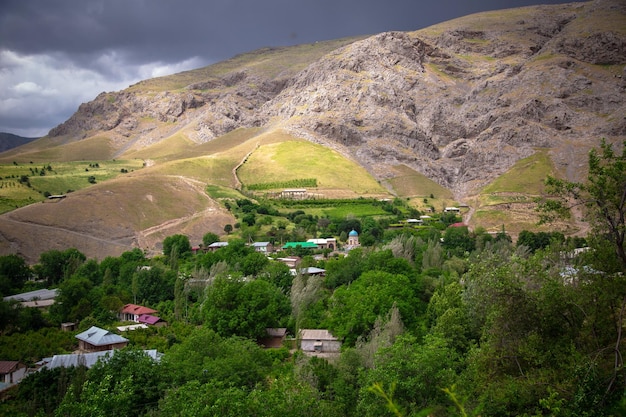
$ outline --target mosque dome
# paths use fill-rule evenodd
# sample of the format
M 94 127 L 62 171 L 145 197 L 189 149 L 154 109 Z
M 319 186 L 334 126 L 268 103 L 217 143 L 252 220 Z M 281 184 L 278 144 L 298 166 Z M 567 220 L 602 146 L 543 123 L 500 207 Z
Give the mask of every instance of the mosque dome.
M 358 232 L 355 231 L 357 230 L 352 230 L 349 234 L 349 236 L 354 237 L 354 236 L 358 236 Z

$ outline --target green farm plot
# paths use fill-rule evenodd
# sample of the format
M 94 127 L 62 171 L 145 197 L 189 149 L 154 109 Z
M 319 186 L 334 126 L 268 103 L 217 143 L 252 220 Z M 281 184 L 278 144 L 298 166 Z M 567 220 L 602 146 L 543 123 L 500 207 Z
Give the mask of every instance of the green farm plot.
M 90 161 L 68 162 L 0 164 L 0 212 L 6 212 L 35 202 L 44 200 L 47 194 L 62 194 L 87 187 L 93 184 L 114 178 L 126 172 L 130 172 L 143 168 L 143 160 L 114 160 L 112 161 Z
M 289 211 L 302 210 L 309 214 L 314 216 L 336 218 L 346 218 L 353 217 L 357 218 L 370 217 L 391 216 L 390 212 L 384 210 L 383 206 L 380 202 L 370 199 L 339 199 L 335 200 L 331 199 L 316 200 L 312 200 L 284 201 L 277 203 L 281 211 Z

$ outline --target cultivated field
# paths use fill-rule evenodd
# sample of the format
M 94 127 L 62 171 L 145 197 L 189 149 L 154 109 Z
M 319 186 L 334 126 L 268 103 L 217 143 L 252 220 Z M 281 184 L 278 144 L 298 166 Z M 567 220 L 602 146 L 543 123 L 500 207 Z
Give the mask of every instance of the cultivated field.
M 141 169 L 144 165 L 142 160 L 114 160 L 112 161 L 85 161 L 38 163 L 22 163 L 0 164 L 0 212 L 3 213 L 39 201 L 45 200 L 47 195 L 53 195 L 64 194 L 91 186 L 96 183 L 101 182 Z

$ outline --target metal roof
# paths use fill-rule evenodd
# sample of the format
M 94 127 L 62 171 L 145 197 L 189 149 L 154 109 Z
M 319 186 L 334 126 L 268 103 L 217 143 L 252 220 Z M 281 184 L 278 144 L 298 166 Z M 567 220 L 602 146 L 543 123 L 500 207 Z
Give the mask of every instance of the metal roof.
M 3 298 L 4 301 L 9 301 L 14 300 L 22 302 L 26 301 L 41 300 L 45 300 L 54 299 L 57 295 L 58 289 L 42 289 L 8 296 Z
M 90 344 L 94 346 L 101 346 L 121 343 L 128 342 L 128 339 L 122 337 L 118 335 L 107 330 L 92 326 L 91 328 L 83 332 L 76 335 L 76 338 L 82 341 L 88 342 Z
M 68 354 L 54 355 L 48 363 L 43 366 L 49 369 L 52 369 L 60 367 L 77 367 L 82 365 L 90 368 L 96 364 L 101 359 L 105 361 L 112 357 L 115 351 L 116 350 L 108 350 L 104 351 L 76 354 Z M 143 352 L 154 360 L 159 361 L 162 354 L 155 350 L 144 350 Z
M 324 329 L 300 329 L 301 340 L 326 340 L 337 341 L 338 339 L 331 334 L 328 330 Z
M 283 249 L 291 248 L 295 248 L 299 246 L 303 248 L 317 248 L 316 244 L 312 242 L 286 242 L 284 246 L 283 245 Z
M 148 314 L 143 314 L 138 317 L 137 321 L 140 323 L 155 324 L 161 320 L 158 316 L 156 316 Z

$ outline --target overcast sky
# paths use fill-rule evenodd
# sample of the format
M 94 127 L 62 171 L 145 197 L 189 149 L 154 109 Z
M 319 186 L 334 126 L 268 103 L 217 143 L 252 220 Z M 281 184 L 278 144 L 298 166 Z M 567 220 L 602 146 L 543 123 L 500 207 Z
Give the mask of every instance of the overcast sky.
M 30 137 L 40 137 L 71 116 L 81 103 L 93 100 L 100 92 L 121 90 L 138 81 L 200 67 L 266 46 L 284 46 L 394 30 L 410 31 L 475 12 L 537 4 L 567 3 L 560 0 L 362 0 L 0 0 L 0 131 Z

